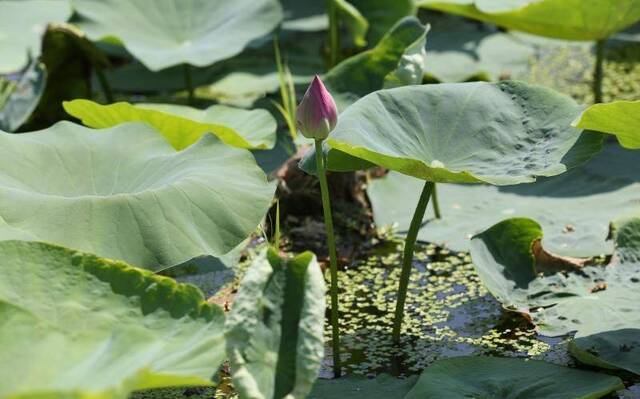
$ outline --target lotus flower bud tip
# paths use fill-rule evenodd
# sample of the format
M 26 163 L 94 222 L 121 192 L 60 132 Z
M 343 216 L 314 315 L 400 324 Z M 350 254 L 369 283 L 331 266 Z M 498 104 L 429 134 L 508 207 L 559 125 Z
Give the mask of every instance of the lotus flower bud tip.
M 302 134 L 307 138 L 323 140 L 327 138 L 330 132 L 334 129 L 337 122 L 337 108 L 333 98 L 317 74 L 311 83 L 297 109 L 296 113 L 297 125 Z

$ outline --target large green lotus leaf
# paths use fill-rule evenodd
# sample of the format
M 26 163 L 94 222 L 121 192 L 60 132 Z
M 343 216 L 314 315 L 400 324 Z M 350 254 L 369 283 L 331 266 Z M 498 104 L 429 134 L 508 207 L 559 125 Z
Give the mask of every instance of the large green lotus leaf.
M 492 23 L 506 28 L 548 37 L 570 40 L 598 40 L 605 39 L 615 33 L 629 26 L 640 19 L 640 0 L 480 0 L 419 0 L 418 5 L 436 10 L 452 13 Z
M 267 34 L 275 28 L 282 19 L 282 10 L 278 0 L 236 0 L 232 1 L 218 0 L 74 0 L 74 7 L 83 19 L 80 26 L 92 39 L 97 40 L 107 37 L 116 37 L 123 42 L 126 49 L 150 69 L 154 71 L 181 64 L 188 64 L 196 66 L 206 66 L 239 54 L 251 41 Z
M 30 57 L 35 59 L 40 53 L 40 41 L 47 24 L 53 22 L 64 22 L 71 16 L 71 8 L 68 1 L 62 0 L 1 0 L 0 5 L 0 60 L 0 73 L 16 72 L 27 65 Z
M 509 185 L 536 181 L 536 176 L 554 176 L 582 163 L 600 149 L 600 141 L 579 139 L 582 131 L 569 126 L 582 109 L 572 99 L 548 89 L 515 81 L 505 81 L 497 83 L 476 82 L 468 83 L 409 86 L 377 91 L 360 99 L 341 114 L 337 126 L 328 139 L 328 168 L 335 170 L 332 152 L 338 151 L 404 174 L 435 182 L 458 183 L 471 183 L 484 182 L 497 185 Z M 354 164 L 354 169 L 362 165 Z
M 94 130 L 67 122 L 61 122 L 48 129 L 19 135 L 0 133 L 0 237 L 5 239 L 13 237 L 55 243 L 114 259 L 120 259 L 155 271 L 176 265 L 200 255 L 222 256 L 242 242 L 259 224 L 270 204 L 274 190 L 248 151 L 227 146 L 212 135 L 206 135 L 186 150 L 177 153 L 153 128 L 141 123 L 128 123 L 106 130 Z
M 640 375 L 640 328 L 630 328 L 604 332 L 582 337 L 578 337 L 569 343 L 569 350 L 578 360 L 584 363 L 608 369 L 622 369 Z
M 527 217 L 538 221 L 545 231 L 544 246 L 551 252 L 567 256 L 588 256 L 613 253 L 613 243 L 605 240 L 608 234 L 610 221 L 637 213 L 640 200 L 640 176 L 637 172 L 637 167 L 640 163 L 640 153 L 622 148 L 616 143 L 607 143 L 601 152 L 583 166 L 571 170 L 564 174 L 548 178 L 540 178 L 535 183 L 508 187 L 498 187 L 486 185 L 461 185 L 439 184 L 437 190 L 442 219 L 435 219 L 431 209 L 426 214 L 419 235 L 421 240 L 437 243 L 458 251 L 468 251 L 471 236 L 506 218 L 515 217 Z M 399 234 L 406 234 L 419 196 L 424 185 L 422 181 L 396 172 L 392 172 L 383 178 L 372 180 L 367 187 L 367 193 L 371 203 L 375 222 L 378 227 L 393 226 Z M 585 132 L 583 138 L 597 139 L 598 135 Z
M 242 398 L 303 398 L 310 392 L 318 373 L 324 355 L 323 338 L 323 328 L 325 308 L 325 289 L 323 275 L 314 255 L 308 251 L 293 258 L 282 259 L 274 250 L 270 249 L 261 253 L 252 264 L 243 279 L 226 322 L 227 355 L 229 359 L 234 386 Z
M 586 109 L 574 123 L 576 127 L 615 135 L 622 146 L 633 149 L 640 149 L 640 101 L 616 101 L 616 102 L 604 104 L 596 104 Z
M 326 399 L 330 398 L 353 399 L 359 399 L 363 398 L 372 399 L 379 399 L 402 398 L 409 392 L 417 380 L 416 376 L 401 379 L 393 377 L 387 374 L 382 374 L 373 379 L 354 376 L 346 376 L 336 379 L 318 379 L 314 385 L 313 389 L 307 398 L 310 399 Z
M 206 133 L 212 133 L 226 144 L 236 147 L 255 149 L 271 149 L 275 143 L 277 125 L 275 120 L 267 110 L 244 110 L 221 105 L 214 105 L 204 110 L 182 105 L 164 104 L 131 104 L 124 102 L 107 105 L 102 105 L 88 100 L 78 99 L 63 104 L 66 111 L 71 115 L 79 119 L 86 125 L 93 128 L 107 128 L 126 122 L 140 121 L 149 124 L 161 133 L 176 150 L 181 150 L 191 145 L 200 139 Z
M 626 219 L 612 224 L 612 231 L 616 250 L 609 265 L 594 265 L 556 256 L 544 250 L 539 241 L 543 234 L 540 225 L 531 219 L 515 218 L 506 220 L 473 237 L 471 243 L 471 254 L 480 278 L 491 293 L 508 308 L 531 314 L 540 331 L 546 335 L 557 336 L 576 331 L 576 337 L 584 337 L 603 332 L 640 327 L 640 218 Z
M 1 93 L 3 84 L 8 83 L 0 78 L 0 129 L 3 130 L 13 132 L 19 128 L 27 121 L 38 105 L 45 89 L 47 78 L 46 68 L 39 62 L 33 62 L 22 74 L 17 82 L 7 84 L 14 87 L 7 87 L 10 91 L 5 99 Z
M 181 385 L 211 385 L 211 379 L 224 358 L 223 313 L 221 309 L 205 302 L 202 293 L 192 286 L 177 283 L 170 279 L 118 262 L 43 243 L 4 240 L 0 245 L 0 378 L 0 397 L 27 399 L 125 399 L 132 390 Z
M 599 373 L 568 368 L 541 361 L 510 358 L 482 357 L 457 357 L 438 361 L 423 371 L 416 385 L 404 398 L 409 399 L 438 398 L 456 399 L 479 398 L 497 398 L 574 399 L 597 399 L 624 388 L 622 381 L 617 377 Z

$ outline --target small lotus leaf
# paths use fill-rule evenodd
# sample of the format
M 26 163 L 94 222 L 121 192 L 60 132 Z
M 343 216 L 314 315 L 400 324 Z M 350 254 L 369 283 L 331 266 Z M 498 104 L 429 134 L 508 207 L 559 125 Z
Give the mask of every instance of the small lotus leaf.
M 506 220 L 473 237 L 471 245 L 471 254 L 478 273 L 490 292 L 507 307 L 531 314 L 540 331 L 546 335 L 557 336 L 576 331 L 576 337 L 585 337 L 604 332 L 627 329 L 637 329 L 640 325 L 640 218 L 625 219 L 611 224 L 616 250 L 609 265 L 590 264 L 585 260 L 558 257 L 545 251 L 540 244 L 542 233 L 540 226 L 532 219 L 516 218 Z
M 303 398 L 310 392 L 318 373 L 324 355 L 323 336 L 323 327 L 325 308 L 325 288 L 322 273 L 314 255 L 308 251 L 291 259 L 280 258 L 276 252 L 270 249 L 262 253 L 255 259 L 243 279 L 226 323 L 227 352 L 235 387 L 242 398 Z

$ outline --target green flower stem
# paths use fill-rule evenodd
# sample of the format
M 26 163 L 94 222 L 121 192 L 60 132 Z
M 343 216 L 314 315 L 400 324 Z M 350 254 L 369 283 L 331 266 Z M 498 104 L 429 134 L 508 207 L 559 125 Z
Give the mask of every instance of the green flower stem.
M 607 39 L 596 41 L 596 58 L 593 79 L 593 85 L 594 103 L 601 103 L 603 100 L 602 92 L 603 80 L 604 73 L 603 68 L 605 49 L 606 40 Z
M 330 275 L 331 279 L 330 284 L 331 308 L 332 340 L 333 364 L 334 375 L 336 378 L 341 376 L 340 346 L 340 339 L 338 309 L 338 295 L 337 256 L 334 233 L 330 200 L 328 186 L 325 171 L 322 140 L 315 140 L 315 148 L 317 173 L 320 184 L 322 200 L 324 219 L 327 235 L 327 242 L 329 250 L 330 262 Z
M 188 96 L 188 103 L 189 105 L 193 105 L 195 101 L 193 82 L 190 65 L 186 64 L 183 64 L 184 77 L 185 89 L 187 90 Z
M 441 219 L 441 213 L 439 205 L 437 192 L 436 188 L 437 186 L 434 182 L 432 190 L 432 203 L 434 211 L 435 217 L 437 219 Z
M 331 68 L 338 63 L 339 53 L 339 39 L 338 22 L 337 7 L 334 0 L 327 0 L 327 9 L 329 20 L 329 50 L 330 54 L 329 63 L 329 68 Z
M 415 245 L 417 237 L 425 212 L 433 191 L 434 182 L 426 181 L 413 216 L 405 242 L 401 274 L 394 318 L 394 323 L 392 336 L 395 343 L 399 343 L 400 339 L 400 335 L 404 312 L 404 308 L 410 275 L 411 271 Z
M 110 85 L 105 75 L 102 67 L 98 66 L 94 66 L 94 69 L 99 82 L 105 96 L 106 101 L 109 103 L 114 103 L 114 98 L 113 93 Z

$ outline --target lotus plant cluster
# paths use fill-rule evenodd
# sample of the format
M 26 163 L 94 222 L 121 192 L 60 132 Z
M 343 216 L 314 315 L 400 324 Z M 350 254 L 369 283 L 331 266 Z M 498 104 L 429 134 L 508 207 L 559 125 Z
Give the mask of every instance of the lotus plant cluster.
M 634 67 L 614 79 L 615 55 L 633 38 L 640 19 L 640 0 L 326 0 L 0 0 L 0 399 L 120 399 L 204 397 L 254 399 L 323 399 L 362 396 L 390 399 L 459 398 L 565 399 L 631 397 L 640 385 L 640 174 L 640 89 L 626 82 Z M 530 36 L 584 42 L 589 63 L 567 62 L 574 98 L 532 81 L 529 64 L 556 55 L 559 43 Z M 322 203 L 321 223 L 310 205 L 315 199 Z M 328 268 L 315 255 L 326 247 Z M 547 351 L 560 354 L 560 361 L 548 362 Z M 348 183 L 339 195 L 331 190 Z

